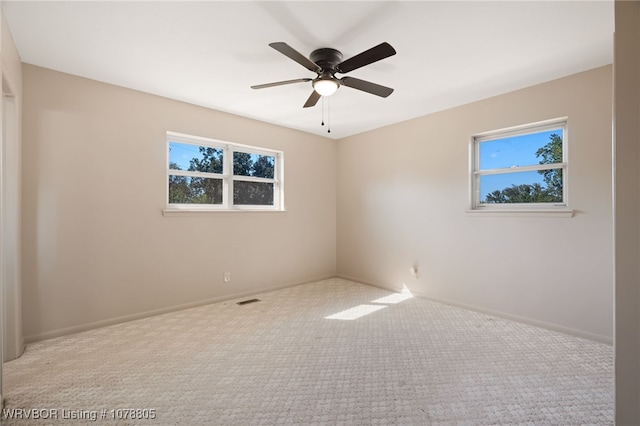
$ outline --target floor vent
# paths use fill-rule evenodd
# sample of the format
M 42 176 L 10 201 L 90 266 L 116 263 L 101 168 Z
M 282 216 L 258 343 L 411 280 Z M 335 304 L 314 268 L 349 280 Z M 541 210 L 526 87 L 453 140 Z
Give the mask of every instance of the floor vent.
M 262 300 L 258 299 L 248 299 L 243 301 L 237 302 L 237 305 L 241 305 L 240 306 L 253 303 L 259 302 Z

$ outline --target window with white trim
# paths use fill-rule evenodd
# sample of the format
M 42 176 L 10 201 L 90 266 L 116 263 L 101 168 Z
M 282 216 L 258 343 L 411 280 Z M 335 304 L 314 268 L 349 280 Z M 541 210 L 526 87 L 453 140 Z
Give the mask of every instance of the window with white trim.
M 283 210 L 283 152 L 171 132 L 167 132 L 167 209 L 187 210 Z
M 473 210 L 504 210 L 567 209 L 567 119 L 565 118 L 479 134 L 472 137 L 471 145 L 471 206 Z

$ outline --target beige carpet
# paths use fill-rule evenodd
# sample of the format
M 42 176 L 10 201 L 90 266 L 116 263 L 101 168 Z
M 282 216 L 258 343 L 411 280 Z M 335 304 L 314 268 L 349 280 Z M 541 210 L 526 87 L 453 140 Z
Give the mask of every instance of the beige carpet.
M 21 358 L 4 364 L 6 406 L 2 424 L 25 424 L 216 425 L 342 424 L 453 425 L 515 424 L 544 425 L 613 424 L 613 347 L 577 338 L 339 279 L 333 279 L 256 295 L 260 302 L 238 306 L 233 300 L 32 344 Z M 26 409 L 55 410 L 36 414 L 42 417 L 57 415 L 59 420 L 8 420 L 6 416 L 32 413 Z M 123 419 L 133 414 L 144 419 Z

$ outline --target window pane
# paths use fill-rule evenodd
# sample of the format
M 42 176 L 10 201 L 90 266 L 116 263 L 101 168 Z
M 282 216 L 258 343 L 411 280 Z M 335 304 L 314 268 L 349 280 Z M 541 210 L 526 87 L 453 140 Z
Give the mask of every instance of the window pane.
M 175 170 L 183 170 L 204 172 L 221 174 L 223 171 L 223 149 L 175 142 L 171 141 L 169 144 L 169 168 Z
M 272 179 L 274 176 L 274 171 L 275 157 L 271 156 L 240 152 L 234 152 L 233 155 L 234 164 L 233 169 L 233 174 L 237 176 L 252 176 Z
M 169 175 L 169 204 L 222 204 L 222 197 L 223 185 L 221 179 L 216 179 L 206 178 Z
M 509 173 L 490 175 L 486 175 L 480 176 L 480 203 L 498 204 L 511 203 L 544 203 L 563 202 L 563 192 L 562 169 L 552 169 L 548 170 Z
M 562 149 L 562 139 L 563 133 L 561 128 L 557 129 L 531 134 L 479 142 L 479 156 L 480 170 L 503 168 L 508 168 L 533 165 L 560 163 L 563 161 Z
M 274 183 L 234 181 L 234 204 L 239 205 L 274 205 Z

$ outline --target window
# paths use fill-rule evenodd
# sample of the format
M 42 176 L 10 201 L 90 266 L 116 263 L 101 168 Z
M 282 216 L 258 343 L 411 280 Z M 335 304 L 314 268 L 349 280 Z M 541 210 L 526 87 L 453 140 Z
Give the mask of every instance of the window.
M 168 132 L 167 137 L 168 158 L 167 177 L 167 205 L 170 210 L 283 210 L 282 175 L 283 152 Z
M 567 119 L 562 119 L 539 123 L 486 133 L 472 137 L 471 174 L 471 202 L 473 210 L 538 210 L 567 209 L 567 157 L 566 153 L 567 139 Z

